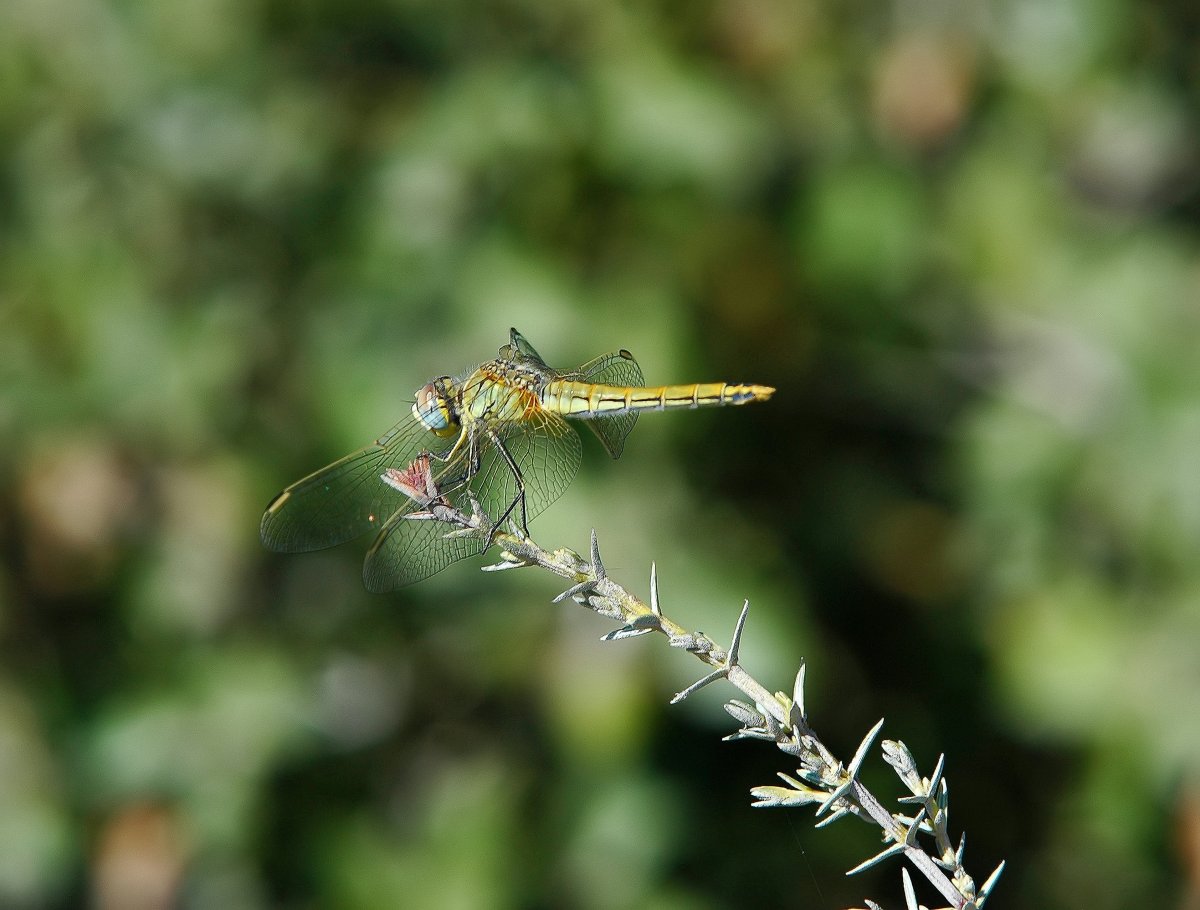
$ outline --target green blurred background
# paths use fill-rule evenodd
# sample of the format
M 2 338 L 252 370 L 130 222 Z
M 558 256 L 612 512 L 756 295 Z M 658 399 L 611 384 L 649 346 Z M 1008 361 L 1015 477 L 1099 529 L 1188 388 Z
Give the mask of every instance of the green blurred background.
M 588 441 L 580 479 L 533 528 L 543 545 L 585 548 L 595 526 L 613 575 L 641 593 L 656 559 L 668 613 L 723 640 L 750 597 L 743 661 L 768 686 L 787 689 L 803 656 L 814 725 L 843 757 L 880 715 L 928 770 L 946 752 L 954 830 L 969 832 L 968 867 L 979 880 L 1006 858 L 999 907 L 1200 907 L 1200 158 L 1200 16 L 1194 3 L 1091 0 L 845 4 L 750 0 L 639 4 L 568 0 L 473 3 L 366 0 L 5 0 L 0 10 L 0 900 L 3 908 L 782 908 L 901 902 L 896 865 L 847 881 L 842 872 L 879 848 L 876 832 L 856 822 L 814 832 L 810 814 L 750 810 L 748 790 L 793 765 L 764 745 L 718 741 L 734 729 L 715 686 L 678 708 L 665 702 L 704 668 L 653 640 L 600 644 L 611 625 L 574 605 L 550 606 L 556 581 L 530 572 L 481 575 L 474 560 L 393 597 L 365 594 L 358 573 L 366 542 L 307 556 L 276 557 L 258 544 L 258 515 L 276 490 L 391 427 L 421 382 L 490 357 L 515 324 L 555 366 L 624 346 L 636 353 L 650 382 L 747 379 L 780 388 L 767 406 L 643 418 L 618 464 Z M 889 799 L 899 783 L 874 760 L 867 781 Z

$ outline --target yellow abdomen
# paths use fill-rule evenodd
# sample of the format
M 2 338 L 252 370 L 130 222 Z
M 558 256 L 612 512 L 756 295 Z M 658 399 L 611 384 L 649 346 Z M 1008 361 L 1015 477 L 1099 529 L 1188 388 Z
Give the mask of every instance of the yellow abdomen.
M 634 412 L 744 404 L 754 401 L 767 401 L 775 390 L 768 386 L 721 383 L 707 383 L 643 387 L 623 387 L 563 380 L 549 382 L 541 394 L 542 407 L 569 417 L 586 419 L 591 417 L 610 416 Z

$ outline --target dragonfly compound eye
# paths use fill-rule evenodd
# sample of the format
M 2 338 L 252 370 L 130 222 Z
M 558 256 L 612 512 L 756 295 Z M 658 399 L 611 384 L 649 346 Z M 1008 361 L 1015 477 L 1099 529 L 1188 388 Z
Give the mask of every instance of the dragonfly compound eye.
M 421 424 L 436 435 L 446 437 L 453 435 L 459 431 L 457 418 L 440 379 L 422 386 L 416 393 L 416 400 L 412 408 L 413 415 Z

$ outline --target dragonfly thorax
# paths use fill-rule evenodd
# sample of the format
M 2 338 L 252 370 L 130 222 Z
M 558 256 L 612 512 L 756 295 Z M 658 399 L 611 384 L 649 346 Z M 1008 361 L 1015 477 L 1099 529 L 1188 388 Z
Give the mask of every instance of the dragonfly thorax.
M 459 419 L 452 397 L 447 389 L 446 383 L 450 377 L 441 377 L 419 388 L 416 394 L 416 400 L 412 407 L 413 416 L 429 431 L 440 437 L 451 437 L 460 431 Z

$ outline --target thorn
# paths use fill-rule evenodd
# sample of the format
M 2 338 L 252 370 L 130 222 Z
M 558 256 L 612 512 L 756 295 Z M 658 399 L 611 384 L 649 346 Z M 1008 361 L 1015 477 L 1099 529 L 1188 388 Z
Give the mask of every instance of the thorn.
M 771 742 L 774 738 L 761 731 L 748 728 L 743 728 L 722 738 L 722 742 L 733 742 L 745 739 L 753 739 Z
M 776 772 L 777 776 L 787 784 L 790 788 L 802 792 L 807 792 L 812 789 L 807 786 L 803 782 L 785 772 Z
M 748 599 L 744 604 L 742 611 L 736 624 L 731 644 L 725 658 L 720 665 L 705 677 L 678 693 L 671 699 L 670 704 L 675 704 L 683 700 L 701 688 L 719 679 L 728 677 L 730 670 L 736 666 L 742 633 L 748 613 Z M 677 638 L 672 638 L 670 643 L 674 646 L 681 646 L 690 651 L 694 649 L 691 642 L 685 643 Z
M 482 566 L 480 570 L 484 572 L 495 572 L 528 567 L 533 564 L 522 560 L 510 560 L 502 559 L 501 561 L 493 564 Z M 510 555 L 505 552 L 504 556 Z
M 914 818 L 912 824 L 907 827 L 903 843 L 906 847 L 915 846 L 917 837 L 920 831 L 921 824 L 925 821 L 926 814 L 923 807 Z
M 807 783 L 815 787 L 821 787 L 825 785 L 821 776 L 817 771 L 811 769 L 799 768 L 796 772 L 799 777 Z M 790 777 L 782 772 L 777 772 L 778 775 L 785 780 L 790 781 Z
M 725 662 L 726 667 L 730 669 L 738 664 L 738 655 L 740 647 L 741 637 L 748 614 L 748 600 L 745 600 L 741 613 L 737 621 L 733 635 L 727 658 Z
M 868 733 L 859 746 L 847 770 L 847 774 L 852 780 L 856 778 L 867 753 L 879 732 L 885 720 L 881 719 Z
M 814 828 L 819 829 L 829 826 L 849 814 L 850 810 L 844 807 L 838 807 L 830 812 L 825 818 L 815 824 Z
M 930 779 L 927 791 L 929 795 L 936 795 L 942 776 L 944 769 L 945 753 L 940 754 L 933 773 Z
M 792 697 L 793 710 L 798 711 L 800 722 L 806 723 L 807 719 L 804 701 L 804 691 L 806 667 L 802 660 L 794 683 Z
M 627 625 L 619 629 L 610 632 L 601 637 L 600 641 L 615 641 L 640 636 L 655 631 L 654 627 L 643 627 L 639 628 L 632 625 Z
M 628 624 L 601 637 L 601 641 L 611 641 L 643 635 L 650 632 L 657 631 L 661 628 L 658 618 L 651 615 L 642 615 L 637 617 Z
M 606 571 L 601 560 L 599 551 L 597 534 L 594 527 L 591 532 L 590 547 L 590 552 L 593 571 L 596 581 L 606 577 Z
M 906 905 L 906 910 L 918 910 L 918 905 L 912 880 L 907 868 L 902 867 L 902 882 Z
M 977 905 L 982 908 L 1005 868 L 1006 862 L 1002 860 L 978 892 Z
M 855 782 L 854 777 L 848 777 L 832 791 L 818 809 L 816 814 L 819 816 L 832 807 L 836 801 L 846 796 Z
M 596 580 L 589 578 L 570 587 L 552 599 L 552 603 L 560 603 L 569 598 L 574 598 L 592 593 L 596 585 Z
M 886 859 L 899 854 L 903 852 L 905 848 L 902 844 L 894 844 L 850 870 L 845 874 L 848 876 L 854 875 L 871 867 L 878 864 Z
M 724 666 L 715 670 L 691 685 L 684 690 L 674 695 L 669 703 L 673 705 L 679 703 L 705 686 L 719 679 L 725 678 L 728 674 L 728 669 Z
M 653 613 L 657 616 L 661 618 L 662 614 L 660 606 L 658 591 L 658 586 L 656 570 L 656 564 L 652 562 L 650 581 L 650 606 Z

